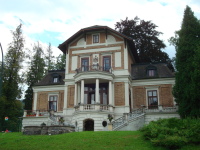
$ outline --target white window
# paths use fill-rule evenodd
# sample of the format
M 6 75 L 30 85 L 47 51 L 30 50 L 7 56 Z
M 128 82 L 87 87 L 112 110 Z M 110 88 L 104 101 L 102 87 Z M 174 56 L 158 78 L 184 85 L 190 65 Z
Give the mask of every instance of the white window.
M 145 87 L 146 89 L 146 105 L 148 109 L 157 109 L 159 104 L 159 89 L 158 91 L 159 87 L 160 86 L 151 86 L 149 87 Z
M 58 82 L 58 78 L 56 77 L 54 77 L 53 80 L 54 83 L 57 83 Z

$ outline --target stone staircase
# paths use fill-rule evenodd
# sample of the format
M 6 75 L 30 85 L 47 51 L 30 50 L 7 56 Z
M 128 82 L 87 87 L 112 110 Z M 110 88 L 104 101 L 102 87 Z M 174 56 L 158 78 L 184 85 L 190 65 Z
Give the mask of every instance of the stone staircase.
M 134 110 L 133 109 L 131 113 L 124 113 L 123 116 L 113 121 L 112 122 L 113 127 L 113 131 L 122 130 L 123 130 L 123 128 L 126 130 L 137 130 L 141 127 L 143 126 L 144 122 L 144 117 L 145 113 L 144 113 L 142 108 Z

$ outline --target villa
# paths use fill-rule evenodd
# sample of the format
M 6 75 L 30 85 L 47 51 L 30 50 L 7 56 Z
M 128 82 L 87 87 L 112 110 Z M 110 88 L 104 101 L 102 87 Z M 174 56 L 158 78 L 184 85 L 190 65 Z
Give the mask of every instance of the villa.
M 100 131 L 108 130 L 107 124 L 108 122 L 108 113 L 114 117 L 113 124 L 113 130 L 134 130 L 139 128 L 144 123 L 148 123 L 152 120 L 156 120 L 159 118 L 176 117 L 180 117 L 177 112 L 177 107 L 172 94 L 172 88 L 175 83 L 174 75 L 169 69 L 165 63 L 140 63 L 134 44 L 132 39 L 106 26 L 93 26 L 81 29 L 57 47 L 66 55 L 66 65 L 65 70 L 56 70 L 49 71 L 47 75 L 38 83 L 33 88 L 34 94 L 32 111 L 25 111 L 23 118 L 23 126 L 39 125 L 43 122 L 50 125 L 58 123 L 59 117 L 63 117 L 66 123 L 74 125 L 77 130 Z M 27 116 L 30 112 L 36 116 Z

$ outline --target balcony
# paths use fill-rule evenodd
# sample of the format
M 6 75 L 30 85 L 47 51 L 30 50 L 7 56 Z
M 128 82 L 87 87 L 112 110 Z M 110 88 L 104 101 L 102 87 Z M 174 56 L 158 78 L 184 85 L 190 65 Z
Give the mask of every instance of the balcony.
M 144 112 L 147 113 L 173 113 L 178 111 L 178 105 L 174 106 L 169 106 L 171 107 L 163 105 L 158 105 L 158 108 L 154 108 L 148 109 L 149 107 L 142 105 L 140 106 L 142 107 Z
M 106 67 L 108 66 L 104 67 L 98 65 L 100 64 L 94 64 L 90 66 L 84 66 L 84 65 L 81 67 L 75 70 L 75 74 L 78 74 L 84 72 L 96 72 L 97 71 L 104 72 L 112 74 L 112 68 L 110 67 Z
M 111 105 L 95 104 L 82 104 L 74 106 L 75 110 L 75 112 L 79 112 L 82 111 L 80 112 L 84 111 L 82 112 L 91 111 L 89 112 L 93 111 L 97 111 L 108 112 L 113 112 L 113 106 Z

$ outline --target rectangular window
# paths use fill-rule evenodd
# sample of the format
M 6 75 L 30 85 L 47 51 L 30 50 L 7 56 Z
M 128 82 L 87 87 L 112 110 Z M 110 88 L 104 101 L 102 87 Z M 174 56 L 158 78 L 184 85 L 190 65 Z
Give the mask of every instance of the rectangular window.
M 109 71 L 109 70 L 111 66 L 111 57 L 109 56 L 103 56 L 103 70 L 105 71 Z
M 151 109 L 157 109 L 158 107 L 158 102 L 157 91 L 155 90 L 151 90 L 153 91 L 147 91 L 148 97 L 148 108 Z
M 149 76 L 154 76 L 154 70 L 148 70 L 149 72 Z
M 56 77 L 54 77 L 53 80 L 54 83 L 57 83 L 58 82 L 58 78 Z
M 99 43 L 99 35 L 93 35 L 93 43 Z
M 49 108 L 50 110 L 54 110 L 56 113 L 57 109 L 57 97 L 55 94 L 54 96 L 50 96 L 49 99 Z
M 82 71 L 88 71 L 89 69 L 89 58 L 82 58 L 81 61 Z

